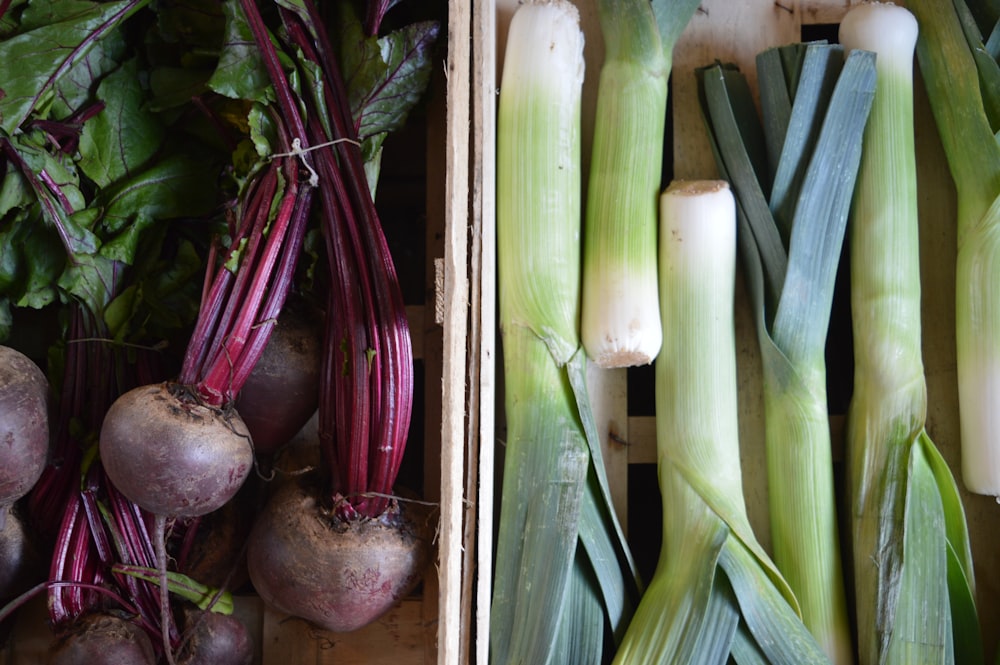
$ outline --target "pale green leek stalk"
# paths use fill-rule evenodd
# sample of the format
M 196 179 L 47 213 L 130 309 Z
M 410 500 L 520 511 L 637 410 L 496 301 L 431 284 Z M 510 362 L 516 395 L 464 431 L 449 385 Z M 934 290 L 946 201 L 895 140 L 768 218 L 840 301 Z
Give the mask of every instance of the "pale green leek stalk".
M 726 663 L 731 653 L 738 658 L 761 658 L 765 662 L 801 665 L 828 661 L 798 617 L 791 591 L 753 535 L 745 510 L 740 462 L 734 322 L 733 316 L 736 255 L 736 216 L 733 196 L 726 181 L 673 182 L 661 196 L 659 259 L 661 315 L 664 323 L 664 345 L 655 362 L 657 460 L 663 512 L 663 543 L 657 567 L 614 662 L 652 665 L 657 663 L 698 664 Z
M 975 61 L 965 39 L 952 1 L 920 0 L 907 4 L 916 17 L 921 31 L 917 46 L 922 75 L 957 192 L 956 343 L 962 454 L 962 477 L 966 488 L 975 493 L 1000 496 L 1000 149 L 986 113 Z
M 927 395 L 921 347 L 921 296 L 913 99 L 913 57 L 919 29 L 912 14 L 899 5 L 875 3 L 853 6 L 840 25 L 840 40 L 846 48 L 876 51 L 878 80 L 876 94 L 865 135 L 864 151 L 851 220 L 851 296 L 855 367 L 854 388 L 847 422 L 848 493 L 852 517 L 852 540 L 859 649 L 862 663 L 982 663 L 982 652 L 975 609 L 973 571 L 964 513 L 951 473 L 925 430 Z
M 598 87 L 585 217 L 581 336 L 586 350 L 597 366 L 609 368 L 651 364 L 659 350 L 662 338 L 657 289 L 657 203 L 661 182 L 668 86 L 674 42 L 697 8 L 698 0 L 666 2 L 660 17 L 664 32 L 662 36 L 650 0 L 599 0 L 598 7 L 605 51 Z
M 619 637 L 631 614 L 638 592 L 631 560 L 610 506 L 597 437 L 585 392 L 585 355 L 579 340 L 581 189 L 580 134 L 583 40 L 576 7 L 567 0 L 546 0 L 519 5 L 510 24 L 499 100 L 497 138 L 497 241 L 499 309 L 504 367 L 506 441 L 490 630 L 491 662 L 580 665 L 600 662 L 605 624 Z
M 845 60 L 839 46 L 817 43 L 768 49 L 757 57 L 764 123 L 760 127 L 747 81 L 737 70 L 716 65 L 701 70 L 702 102 L 721 173 L 731 179 L 741 210 L 741 252 L 755 319 L 762 362 L 769 505 L 774 559 L 800 604 L 802 620 L 834 663 L 854 662 L 840 547 L 826 388 L 825 344 L 837 271 L 861 149 L 862 135 L 875 88 L 874 55 L 859 52 Z

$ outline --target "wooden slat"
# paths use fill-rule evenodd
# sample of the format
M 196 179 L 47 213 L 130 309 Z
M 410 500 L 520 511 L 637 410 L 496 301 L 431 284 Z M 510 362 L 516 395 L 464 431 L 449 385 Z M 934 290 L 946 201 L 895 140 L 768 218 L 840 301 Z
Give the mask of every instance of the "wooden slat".
M 351 633 L 336 633 L 320 630 L 302 620 L 267 609 L 263 610 L 263 630 L 265 637 L 261 645 L 263 664 L 268 665 L 425 665 L 425 626 L 422 614 L 422 602 L 418 599 L 405 599 L 372 624 Z
M 471 5 L 463 0 L 449 1 L 447 73 L 445 218 L 444 237 L 444 320 L 442 372 L 440 385 L 442 397 L 441 424 L 441 513 L 439 539 L 438 574 L 440 582 L 437 635 L 438 662 L 444 664 L 459 663 L 464 628 L 461 624 L 462 561 L 465 472 L 465 409 L 469 287 L 468 278 L 469 161 L 470 155 Z
M 477 411 L 478 434 L 475 444 L 478 448 L 478 464 L 477 485 L 474 491 L 470 488 L 469 496 L 475 507 L 476 531 L 474 585 L 470 607 L 469 639 L 475 642 L 462 662 L 474 662 L 478 665 L 489 665 L 488 644 L 492 571 L 494 498 L 496 401 L 496 325 L 495 166 L 497 26 L 496 12 L 490 0 L 477 0 L 473 16 L 473 67 L 472 90 L 473 129 L 472 218 L 473 243 L 470 291 L 473 299 L 471 307 L 473 325 L 479 329 L 479 348 L 470 353 L 476 355 L 478 374 L 470 373 L 470 386 L 478 392 Z

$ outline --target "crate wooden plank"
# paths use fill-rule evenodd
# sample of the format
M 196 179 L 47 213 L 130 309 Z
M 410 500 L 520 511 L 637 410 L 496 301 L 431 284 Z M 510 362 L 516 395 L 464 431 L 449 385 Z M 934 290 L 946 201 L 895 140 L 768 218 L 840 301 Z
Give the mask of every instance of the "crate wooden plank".
M 421 665 L 428 663 L 425 652 L 425 625 L 421 601 L 418 597 L 404 600 L 372 624 L 351 633 L 336 633 L 320 630 L 305 621 L 266 609 L 263 613 L 262 663 L 266 664 L 313 665 Z
M 475 507 L 476 539 L 467 545 L 475 549 L 474 568 L 470 573 L 475 585 L 470 590 L 470 641 L 474 642 L 462 661 L 488 665 L 491 580 L 492 574 L 496 424 L 496 401 L 498 397 L 496 359 L 497 349 L 495 211 L 495 137 L 498 48 L 498 16 L 492 0 L 476 0 L 473 13 L 472 82 L 472 124 L 473 170 L 471 180 L 472 263 L 471 318 L 480 331 L 478 352 L 474 356 L 478 373 L 470 377 L 470 384 L 478 394 L 476 417 L 470 416 L 477 426 L 473 446 L 479 449 L 474 487 L 469 488 L 469 497 Z
M 443 334 L 443 357 L 441 377 L 441 512 L 438 548 L 439 608 L 438 635 L 438 663 L 454 663 L 459 661 L 463 634 L 462 607 L 463 519 L 465 515 L 465 457 L 466 341 L 468 330 L 468 233 L 471 49 L 471 5 L 461 0 L 452 0 L 448 9 L 447 101 L 445 134 L 446 156 L 444 247 Z
M 470 324 L 478 333 L 479 348 L 470 352 L 470 387 L 479 397 L 470 403 L 470 450 L 477 449 L 475 475 L 471 473 L 467 495 L 474 513 L 470 517 L 475 523 L 475 540 L 465 543 L 472 556 L 467 573 L 472 585 L 468 590 L 468 644 L 461 662 L 488 665 L 488 643 L 492 570 L 494 500 L 496 398 L 498 393 L 496 379 L 496 299 L 495 184 L 494 180 L 496 107 L 497 17 L 490 0 L 476 0 L 473 13 L 472 79 L 471 84 L 472 130 L 471 217 Z

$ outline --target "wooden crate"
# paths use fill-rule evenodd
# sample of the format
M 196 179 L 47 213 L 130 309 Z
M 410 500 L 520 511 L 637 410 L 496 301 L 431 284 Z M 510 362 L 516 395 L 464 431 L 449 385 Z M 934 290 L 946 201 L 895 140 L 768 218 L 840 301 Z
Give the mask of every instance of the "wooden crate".
M 719 60 L 738 64 L 755 88 L 754 56 L 766 47 L 819 37 L 836 38 L 836 25 L 853 2 L 849 0 L 704 0 L 675 48 L 671 86 L 672 155 L 668 156 L 664 176 L 689 179 L 718 177 L 698 106 L 693 69 Z M 959 435 L 954 334 L 955 203 L 954 190 L 923 90 L 918 82 L 915 103 L 919 178 L 924 359 L 928 390 L 927 429 L 959 480 Z M 655 432 L 652 408 L 652 382 L 650 370 L 590 370 L 590 394 L 595 403 L 615 504 L 640 566 L 651 572 L 659 547 L 659 497 L 655 482 Z M 474 16 L 473 127 L 475 162 L 484 166 L 473 174 L 473 228 L 490 238 L 494 230 L 493 149 L 496 98 L 507 26 L 518 0 L 480 0 Z M 744 489 L 751 522 L 762 544 L 770 551 L 760 361 L 750 310 L 742 282 L 738 282 L 736 312 L 740 422 Z M 975 561 L 978 606 L 988 660 L 994 657 L 1000 632 L 1000 567 L 996 564 L 1000 539 L 994 526 L 1000 518 L 1000 506 L 995 499 L 962 491 Z M 481 367 L 479 524 L 491 525 L 498 508 L 494 506 L 495 447 L 502 434 L 502 394 L 492 401 L 501 368 L 486 367 L 495 355 L 496 337 L 485 337 L 480 349 Z M 603 48 L 594 0 L 576 0 L 587 39 L 583 113 L 585 170 L 593 119 L 593 103 Z M 844 373 L 849 357 L 831 365 L 831 426 L 838 483 L 843 463 L 843 422 L 851 378 Z M 492 529 L 481 528 L 478 535 L 478 580 L 475 634 L 488 636 Z M 479 295 L 481 329 L 495 330 L 494 249 L 486 243 L 472 259 L 482 265 L 483 283 L 472 290 Z M 843 353 L 851 329 L 835 313 L 830 335 L 830 347 Z M 485 636 L 477 641 L 474 662 L 487 664 Z
M 422 366 L 423 384 L 414 387 L 423 403 L 423 434 L 407 445 L 421 450 L 423 499 L 439 504 L 440 518 L 435 542 L 436 553 L 418 590 L 372 624 L 352 633 L 333 633 L 267 608 L 256 596 L 236 596 L 236 613 L 247 625 L 258 646 L 254 665 L 424 665 L 459 662 L 460 643 L 466 639 L 471 602 L 463 599 L 463 541 L 471 538 L 470 504 L 464 500 L 468 442 L 467 348 L 475 344 L 469 316 L 469 150 L 471 7 L 462 0 L 440 0 L 448 11 L 441 39 L 447 42 L 445 61 L 435 65 L 424 123 L 406 130 L 412 151 L 395 155 L 406 171 L 408 161 L 419 179 L 406 181 L 394 195 L 407 198 L 407 187 L 426 187 L 426 209 L 410 215 L 402 224 L 422 228 L 424 255 L 416 260 L 423 272 L 422 303 L 407 306 L 415 358 Z M 35 665 L 44 661 L 51 639 L 43 596 L 19 611 L 10 639 L 0 651 L 0 665 Z M 380 192 L 390 188 L 392 165 L 388 156 L 383 165 Z M 387 226 L 387 235 L 396 255 L 396 245 Z M 387 153 L 397 139 L 393 137 L 386 144 Z

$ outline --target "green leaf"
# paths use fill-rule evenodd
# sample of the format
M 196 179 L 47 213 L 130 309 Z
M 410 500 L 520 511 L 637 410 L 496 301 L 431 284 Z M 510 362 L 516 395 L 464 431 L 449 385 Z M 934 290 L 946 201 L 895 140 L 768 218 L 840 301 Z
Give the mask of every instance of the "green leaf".
M 0 185 L 0 218 L 13 210 L 29 207 L 35 200 L 30 188 L 19 170 L 8 168 Z
M 120 294 L 113 298 L 104 311 L 104 321 L 111 337 L 117 340 L 123 339 L 127 325 L 132 316 L 136 303 L 138 287 L 134 283 L 121 290 Z
M 123 0 L 109 3 L 93 3 L 84 11 L 58 22 L 38 26 L 13 36 L 0 43 L 0 59 L 7 73 L 2 82 L 2 94 L 0 98 L 0 127 L 10 135 L 19 127 L 44 96 L 52 93 L 53 86 L 59 78 L 69 72 L 73 65 L 83 59 L 96 42 L 149 0 Z
M 145 230 L 156 221 L 152 218 L 140 212 L 136 216 L 133 222 L 125 227 L 120 233 L 103 244 L 99 251 L 102 256 L 117 262 L 128 265 L 133 263 L 138 244 Z
M 220 202 L 217 182 L 218 166 L 212 160 L 184 152 L 166 156 L 128 180 L 99 193 L 95 203 L 105 210 L 102 223 L 110 233 L 116 233 L 129 223 L 141 215 L 155 219 L 165 219 L 181 217 L 195 217 L 207 214 Z
M 112 260 L 97 254 L 85 254 L 76 256 L 59 278 L 57 284 L 59 288 L 84 303 L 89 311 L 101 316 L 106 305 L 117 291 L 118 264 Z
M 0 298 L 0 342 L 6 341 L 10 336 L 13 325 L 13 319 L 9 300 L 5 298 Z
M 80 169 L 100 188 L 107 187 L 137 171 L 155 154 L 164 138 L 163 127 L 157 119 L 143 108 L 145 95 L 140 83 L 138 66 L 135 59 L 131 59 L 106 78 L 97 89 L 97 98 L 105 104 L 104 110 L 85 124 L 80 139 Z
M 41 227 L 37 227 L 20 238 L 25 256 L 28 260 L 23 263 L 26 268 L 23 286 L 15 303 L 17 307 L 29 307 L 39 309 L 55 301 L 58 295 L 54 285 L 56 280 L 64 268 L 66 257 L 57 237 L 48 233 L 41 232 Z
M 490 637 L 491 649 L 497 662 L 547 663 L 554 644 L 577 548 L 579 516 L 589 464 L 587 445 L 577 416 L 575 400 L 563 368 L 558 365 L 545 342 L 524 326 L 513 326 L 504 330 L 506 393 L 508 408 L 508 437 L 504 462 L 503 496 L 512 498 L 504 503 L 500 511 Z
M 995 133 L 1000 127 L 1000 68 L 994 56 L 988 52 L 984 43 L 983 35 L 968 5 L 962 0 L 954 0 L 953 4 L 967 42 L 969 50 L 975 62 L 978 74 L 984 109 L 989 119 L 991 127 Z
M 768 155 L 777 155 L 777 162 L 771 165 L 775 174 L 769 197 L 770 206 L 787 247 L 802 184 L 807 170 L 806 166 L 816 146 L 825 116 L 836 117 L 834 113 L 828 112 L 831 97 L 843 66 L 843 48 L 822 44 L 809 44 L 804 50 L 799 77 L 800 84 L 796 88 L 787 124 L 782 135 L 781 147 L 769 146 Z M 760 77 L 760 88 L 785 88 L 783 76 L 777 80 Z
M 883 632 L 880 661 L 890 663 L 953 663 L 952 620 L 948 598 L 947 551 L 944 544 L 944 516 L 935 478 L 927 462 L 923 447 L 915 442 L 910 448 L 906 483 L 901 574 L 895 581 L 898 586 L 894 607 L 886 625 L 880 627 Z
M 758 645 L 771 664 L 801 665 L 830 663 L 828 659 L 786 599 L 771 582 L 768 572 L 760 566 L 757 557 L 738 540 L 730 538 L 722 550 L 718 565 L 725 571 L 739 604 L 742 617 Z
M 394 31 L 381 38 L 366 37 L 358 20 L 351 10 L 350 3 L 343 3 L 341 15 L 342 37 L 341 62 L 353 117 L 359 128 L 358 135 L 360 140 L 380 133 L 393 131 L 403 125 L 409 112 L 421 97 L 429 82 L 432 62 L 431 51 L 440 30 L 439 24 L 431 21 L 414 23 Z
M 209 610 L 226 615 L 232 614 L 234 607 L 231 593 L 211 587 L 196 581 L 186 575 L 173 571 L 167 571 L 167 585 L 170 592 L 193 603 L 201 610 Z M 122 564 L 115 564 L 111 567 L 113 572 L 134 577 L 158 585 L 161 581 L 160 571 L 154 568 Z
M 61 203 L 57 206 L 67 214 L 86 208 L 86 199 L 80 187 L 79 176 L 70 158 L 61 153 L 50 153 L 44 146 L 45 139 L 41 132 L 28 132 L 10 138 L 11 144 L 31 172 L 27 174 L 21 171 L 36 200 L 44 196 L 50 198 L 57 197 Z M 85 246 L 89 247 L 93 244 L 88 242 Z
M 249 100 L 266 103 L 274 99 L 274 92 L 260 53 L 255 44 L 252 32 L 244 14 L 236 0 L 226 0 L 223 5 L 226 21 L 225 36 L 217 68 L 208 82 L 208 86 L 217 93 L 233 98 Z
M 18 282 L 24 278 L 25 263 L 22 238 L 30 223 L 25 219 L 28 215 L 22 214 L 6 223 L 0 230 L 0 294 L 8 294 Z
M 566 663 L 576 665 L 600 665 L 602 661 L 604 628 L 604 611 L 597 589 L 598 585 L 584 553 L 578 548 L 569 580 L 556 643 L 549 663 Z
M 250 136 L 258 155 L 263 158 L 269 157 L 274 151 L 273 146 L 277 145 L 276 127 L 264 107 L 258 104 L 254 104 L 249 113 Z

